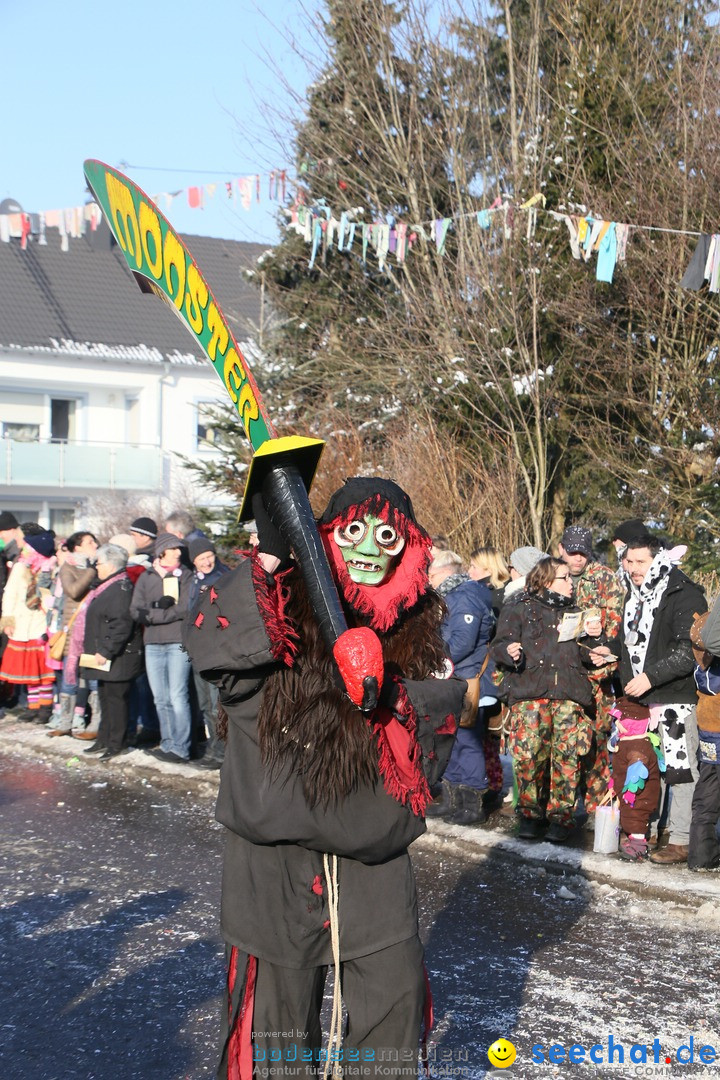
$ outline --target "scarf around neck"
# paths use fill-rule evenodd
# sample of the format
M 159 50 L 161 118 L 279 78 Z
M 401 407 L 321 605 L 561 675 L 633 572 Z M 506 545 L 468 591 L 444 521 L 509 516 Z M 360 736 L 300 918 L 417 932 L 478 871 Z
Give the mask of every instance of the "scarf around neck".
M 650 636 L 660 601 L 668 585 L 669 574 L 674 564 L 670 552 L 663 550 L 655 556 L 640 587 L 631 584 L 631 595 L 625 607 L 623 618 L 625 641 L 633 673 L 636 676 L 643 673 Z M 636 640 L 628 640 L 628 635 L 637 634 Z

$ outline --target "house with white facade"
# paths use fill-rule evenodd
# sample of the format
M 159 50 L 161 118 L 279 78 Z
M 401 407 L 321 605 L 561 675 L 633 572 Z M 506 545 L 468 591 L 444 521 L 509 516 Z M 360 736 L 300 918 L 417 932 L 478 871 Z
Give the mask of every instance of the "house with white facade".
M 12 511 L 21 521 L 35 520 L 63 534 L 91 523 L 93 501 L 105 495 L 136 502 L 160 520 L 170 509 L 217 503 L 219 497 L 200 487 L 183 466 L 178 454 L 201 461 L 217 456 L 208 409 L 228 396 L 216 372 L 178 317 L 159 298 L 140 291 L 104 222 L 95 231 L 62 241 L 56 230 L 48 229 L 41 243 L 29 236 L 24 248 L 19 237 L 0 243 L 0 509 Z M 191 236 L 184 237 L 243 351 L 253 350 L 263 319 L 261 295 L 244 276 L 266 249 L 262 245 Z

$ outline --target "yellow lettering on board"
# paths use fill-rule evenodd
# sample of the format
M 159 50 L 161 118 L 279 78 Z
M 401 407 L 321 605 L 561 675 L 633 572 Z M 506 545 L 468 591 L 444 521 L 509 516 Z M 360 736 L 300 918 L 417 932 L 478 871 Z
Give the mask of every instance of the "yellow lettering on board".
M 229 340 L 229 332 L 223 321 L 215 304 L 211 303 L 208 311 L 207 324 L 211 334 L 211 338 L 207 346 L 207 350 L 211 360 L 215 363 L 218 346 L 219 344 L 221 357 L 223 356 L 227 348 Z
M 168 230 L 165 236 L 163 255 L 163 259 L 165 270 L 165 280 L 169 294 L 178 310 L 182 309 L 185 295 L 186 273 L 186 262 L 185 253 L 179 240 Z M 173 268 L 175 269 L 176 285 L 173 284 Z
M 243 386 L 240 395 L 238 407 L 246 432 L 249 432 L 249 425 L 252 420 L 257 420 L 259 416 L 259 406 L 250 383 L 246 382 Z
M 141 268 L 142 258 L 138 221 L 135 207 L 130 190 L 118 179 L 108 171 L 105 176 L 108 200 L 117 238 L 122 249 L 134 257 L 137 267 Z
M 224 381 L 231 398 L 236 405 L 247 434 L 249 435 L 249 422 L 259 417 L 259 407 L 244 367 L 235 349 L 231 347 L 225 357 L 223 375 Z
M 234 348 L 230 348 L 224 362 L 223 379 L 232 400 L 237 406 L 238 403 L 240 390 L 244 381 L 246 380 L 246 374 L 237 354 Z
M 155 279 L 159 281 L 162 275 L 162 238 L 159 220 L 153 208 L 147 203 L 141 200 L 139 210 L 139 219 L 140 237 L 144 256 L 150 270 Z M 152 241 L 152 255 L 149 241 L 149 237 Z
M 209 291 L 196 266 L 190 262 L 187 272 L 187 291 L 185 301 L 185 312 L 189 323 L 196 334 L 200 335 L 203 329 L 203 321 L 202 312 L 207 306 L 209 295 Z

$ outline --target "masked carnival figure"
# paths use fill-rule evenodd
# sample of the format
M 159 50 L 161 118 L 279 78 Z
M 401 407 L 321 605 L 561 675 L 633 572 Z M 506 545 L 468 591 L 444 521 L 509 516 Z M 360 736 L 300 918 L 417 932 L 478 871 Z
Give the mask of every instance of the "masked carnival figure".
M 364 1076 L 416 1077 L 419 1035 L 429 1010 L 409 844 L 425 831 L 424 810 L 450 755 L 467 683 L 446 675 L 446 655 L 440 631 L 443 605 L 428 584 L 431 539 L 417 523 L 409 496 L 391 480 L 353 477 L 331 498 L 318 526 L 350 628 L 362 628 L 382 645 L 382 667 L 377 707 L 367 716 L 347 697 L 337 666 L 323 641 L 302 578 L 282 537 L 270 522 L 259 495 L 253 499 L 259 542 L 251 557 L 208 590 L 188 622 L 187 646 L 195 668 L 218 687 L 227 719 L 227 741 L 216 816 L 226 828 L 221 924 L 227 948 L 228 973 L 219 1077 L 246 1080 L 266 1068 L 303 1077 L 326 1073 L 320 1014 L 328 966 L 334 964 L 336 974 L 329 1046 L 337 1075 L 361 1069 Z M 341 1031 L 342 1001 L 348 1014 L 345 1032 Z

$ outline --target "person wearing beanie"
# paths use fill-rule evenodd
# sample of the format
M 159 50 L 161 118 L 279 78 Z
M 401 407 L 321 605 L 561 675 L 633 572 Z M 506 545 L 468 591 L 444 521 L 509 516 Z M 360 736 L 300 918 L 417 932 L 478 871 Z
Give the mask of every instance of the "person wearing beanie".
M 627 519 L 616 526 L 612 534 L 611 540 L 613 545 L 618 553 L 626 548 L 629 543 L 634 540 L 647 538 L 651 538 L 651 534 L 641 519 Z
M 139 553 L 150 554 L 153 545 L 158 535 L 158 528 L 156 522 L 148 517 L 139 517 L 129 526 L 128 531 L 135 543 L 135 551 L 133 554 Z
M 207 769 L 216 770 L 220 768 L 224 754 L 224 742 L 218 737 L 217 720 L 219 692 L 217 687 L 203 678 L 193 663 L 193 679 L 199 707 L 207 735 L 204 753 L 197 761 L 198 767 Z M 188 546 L 189 558 L 194 567 L 192 583 L 190 589 L 189 612 L 188 618 L 192 620 L 192 615 L 201 595 L 229 571 L 229 567 L 218 560 L 213 542 L 205 537 L 192 540 Z
M 526 577 L 542 558 L 546 558 L 547 554 L 532 545 L 516 549 L 510 554 L 509 561 L 510 580 L 505 588 L 503 600 L 507 601 L 510 597 L 519 595 L 525 587 L 525 581 Z
M 6 633 L 8 640 L 0 662 L 0 680 L 16 685 L 27 687 L 28 708 L 17 715 L 17 719 L 45 724 L 52 714 L 53 692 L 55 673 L 48 664 L 46 651 L 48 612 L 51 605 L 50 586 L 57 561 L 54 554 L 54 533 L 35 523 L 29 523 L 21 527 L 24 537 L 19 554 L 11 569 L 2 598 L 2 615 L 0 619 L 0 629 Z
M 629 861 L 642 861 L 648 857 L 648 837 L 651 816 L 656 813 L 661 795 L 661 772 L 665 772 L 665 766 L 657 718 L 653 719 L 647 706 L 623 696 L 616 699 L 611 711 L 613 722 L 609 744 L 612 760 L 612 774 L 609 783 L 620 804 L 620 826 L 623 834 L 619 846 L 619 856 Z
M 192 717 L 189 694 L 191 667 L 182 649 L 183 622 L 187 613 L 192 575 L 181 563 L 182 554 L 186 547 L 185 541 L 167 532 L 159 535 L 153 542 L 153 563 L 136 581 L 130 610 L 133 619 L 144 626 L 145 666 L 160 724 L 160 748 L 147 751 L 163 762 L 185 762 L 189 760 L 192 735 Z
M 260 540 L 253 554 L 204 593 L 186 625 L 186 649 L 202 674 L 218 684 L 228 730 L 216 817 L 227 828 L 221 916 L 228 966 L 219 1076 L 234 1075 L 252 1049 L 250 1026 L 260 1059 L 317 1061 L 322 1045 L 321 1007 L 329 963 L 338 964 L 347 1016 L 343 1051 L 350 1056 L 362 1045 L 370 1076 L 416 1074 L 419 1036 L 426 997 L 423 951 L 418 933 L 416 889 L 407 845 L 425 830 L 424 811 L 450 755 L 467 685 L 463 679 L 434 677 L 447 668 L 439 599 L 428 583 L 431 539 L 416 521 L 410 497 L 394 481 L 373 477 L 353 477 L 333 496 L 316 526 L 350 627 L 330 649 L 320 634 L 311 596 L 285 538 L 276 530 L 258 493 L 251 501 Z M 357 703 L 370 672 L 382 692 L 365 715 Z M 343 647 L 349 639 L 367 650 L 353 664 Z M 338 669 L 352 690 L 352 698 L 338 683 Z
M 670 798 L 667 818 L 668 844 L 661 848 L 657 847 L 657 819 L 652 820 L 649 846 L 657 848 L 648 856 L 650 863 L 665 866 L 685 863 L 688 857 L 693 795 L 698 776 L 698 756 L 697 685 L 694 677 L 695 665 L 691 634 L 696 618 L 708 611 L 704 588 L 692 580 L 677 566 L 673 552 L 665 548 L 659 539 L 629 541 L 625 557 L 629 586 L 625 601 L 621 630 L 614 652 L 619 654 L 619 679 L 625 695 L 648 706 L 652 719 L 657 720 L 665 764 L 666 798 Z M 600 655 L 609 651 L 603 644 L 595 651 Z
M 15 515 L 8 511 L 2 511 L 0 514 L 0 539 L 6 540 L 6 538 L 4 534 L 19 529 L 20 525 Z
M 607 643 L 611 649 L 619 634 L 625 597 L 625 588 L 616 575 L 594 558 L 592 532 L 581 525 L 571 525 L 565 529 L 558 547 L 560 556 L 567 567 L 573 583 L 575 603 L 590 626 L 598 623 Z M 592 744 L 589 753 L 583 758 L 581 768 L 581 785 L 588 828 L 594 827 L 594 815 L 598 804 L 605 798 L 610 780 L 610 765 L 608 741 L 613 721 L 612 709 L 615 699 L 612 679 L 618 663 L 613 662 L 593 669 L 588 672 L 593 691 L 595 709 L 592 718 Z M 580 640 L 587 644 L 588 636 L 584 633 Z
M 157 746 L 160 741 L 160 727 L 152 694 L 146 672 L 144 668 L 132 681 L 129 703 L 128 745 L 136 748 Z M 141 574 L 152 565 L 152 547 L 156 538 L 157 528 L 155 522 L 149 518 L 138 518 L 132 523 L 127 533 L 118 534 L 110 539 L 109 543 L 122 547 L 129 553 L 125 572 L 134 586 Z

